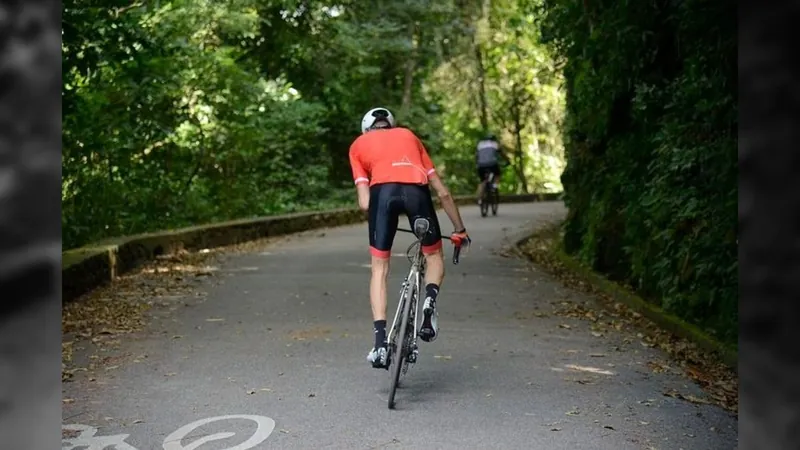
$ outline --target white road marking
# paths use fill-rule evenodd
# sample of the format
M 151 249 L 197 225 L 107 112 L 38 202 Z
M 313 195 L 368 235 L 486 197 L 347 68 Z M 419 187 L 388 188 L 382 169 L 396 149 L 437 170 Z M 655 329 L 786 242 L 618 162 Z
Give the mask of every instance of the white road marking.
M 257 431 L 246 441 L 233 447 L 227 448 L 223 450 L 245 450 L 253 448 L 267 439 L 271 434 L 275 427 L 275 421 L 269 417 L 253 415 L 226 415 L 198 420 L 182 427 L 172 433 L 164 439 L 163 450 L 194 450 L 205 443 L 226 438 L 232 437 L 235 433 L 219 433 L 203 437 L 185 446 L 182 445 L 181 440 L 187 436 L 198 427 L 217 421 L 240 419 L 251 420 L 257 423 Z
M 97 428 L 85 425 L 75 424 L 61 426 L 62 430 L 75 431 L 80 432 L 78 437 L 70 439 L 62 439 L 62 450 L 74 450 L 78 449 L 85 450 L 104 450 L 108 448 L 115 450 L 138 450 L 124 441 L 130 434 L 124 434 L 109 436 L 95 436 L 98 430 Z
M 185 446 L 182 442 L 192 431 L 206 424 L 219 421 L 240 419 L 253 421 L 258 425 L 254 434 L 247 441 L 232 447 L 228 447 L 222 450 L 247 450 L 255 447 L 265 441 L 272 433 L 275 427 L 275 421 L 269 417 L 253 415 L 226 415 L 197 420 L 176 430 L 163 440 L 163 450 L 194 450 L 209 442 L 231 438 L 237 433 L 224 432 L 203 436 Z M 139 450 L 124 441 L 131 435 L 125 434 L 106 436 L 96 436 L 98 429 L 87 425 L 77 424 L 62 425 L 62 430 L 68 431 L 79 432 L 78 437 L 62 439 L 62 450 Z

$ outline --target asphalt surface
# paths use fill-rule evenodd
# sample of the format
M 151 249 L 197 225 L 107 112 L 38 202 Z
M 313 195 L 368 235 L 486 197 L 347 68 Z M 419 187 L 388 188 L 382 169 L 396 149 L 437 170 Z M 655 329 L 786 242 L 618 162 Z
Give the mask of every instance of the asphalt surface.
M 734 449 L 737 444 L 737 420 L 717 407 L 697 404 L 662 395 L 670 389 L 701 397 L 701 390 L 677 373 L 653 373 L 646 363 L 666 358 L 659 351 L 639 345 L 636 336 L 621 332 L 597 337 L 591 333 L 588 322 L 550 315 L 556 303 L 586 300 L 519 259 L 496 254 L 535 227 L 565 214 L 561 203 L 501 205 L 498 217 L 481 218 L 476 207 L 461 208 L 475 245 L 456 267 L 449 262 L 453 250 L 446 245 L 447 273 L 439 301 L 440 337 L 432 344 L 421 343 L 419 362 L 412 367 L 398 392 L 396 411 L 386 408 L 389 372 L 370 368 L 365 358 L 373 339 L 368 297 L 369 264 L 365 224 L 313 232 L 255 251 L 226 258 L 214 276 L 200 286 L 209 293 L 204 299 L 188 298 L 184 307 L 153 321 L 145 331 L 122 339 L 119 366 L 64 385 L 64 396 L 76 400 L 63 407 L 63 426 L 83 425 L 97 428 L 83 435 L 107 440 L 64 441 L 64 450 L 103 450 L 102 445 L 116 442 L 118 450 L 320 449 L 631 449 Z M 390 321 L 408 261 L 403 254 L 412 237 L 399 233 L 394 251 L 389 306 Z M 264 441 L 253 446 L 243 443 L 256 432 L 256 422 L 234 418 L 199 427 L 186 436 L 171 433 L 197 420 L 228 415 L 262 415 Z

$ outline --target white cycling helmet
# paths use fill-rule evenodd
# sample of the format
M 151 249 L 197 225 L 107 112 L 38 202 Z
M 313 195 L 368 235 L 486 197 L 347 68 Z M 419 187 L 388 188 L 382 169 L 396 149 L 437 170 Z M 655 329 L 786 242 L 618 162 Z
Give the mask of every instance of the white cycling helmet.
M 386 119 L 391 127 L 395 127 L 396 125 L 395 119 L 391 112 L 387 109 L 382 107 L 376 107 L 367 112 L 363 117 L 361 123 L 361 130 L 363 134 L 370 130 L 378 119 Z

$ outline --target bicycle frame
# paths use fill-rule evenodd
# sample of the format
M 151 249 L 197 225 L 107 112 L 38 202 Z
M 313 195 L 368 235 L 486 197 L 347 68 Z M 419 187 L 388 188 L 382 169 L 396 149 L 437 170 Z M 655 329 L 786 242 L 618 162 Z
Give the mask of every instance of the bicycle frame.
M 426 268 L 425 257 L 422 251 L 422 241 L 429 231 L 430 225 L 429 221 L 423 218 L 419 218 L 414 221 L 414 230 L 397 229 L 400 231 L 413 233 L 417 239 L 407 250 L 407 254 L 412 263 L 407 276 L 403 282 L 396 312 L 387 336 L 388 348 L 388 358 L 387 371 L 394 364 L 394 368 L 391 372 L 392 376 L 389 398 L 389 408 L 393 410 L 395 393 L 401 375 L 406 374 L 410 364 L 416 363 L 418 354 L 417 340 L 420 327 L 419 318 L 419 297 L 421 290 L 421 283 L 424 278 Z M 458 265 L 458 258 L 461 247 L 459 242 L 454 250 L 453 263 Z M 397 336 L 401 332 L 405 333 L 405 336 Z
M 484 193 L 493 191 L 494 189 L 494 181 L 495 175 L 493 172 L 489 172 L 487 177 L 484 178 L 483 182 L 485 186 L 485 188 Z
M 427 231 L 429 224 L 425 221 L 425 231 L 421 233 L 423 237 L 417 236 L 417 240 L 408 248 L 407 253 L 410 258 L 412 263 L 408 273 L 403 282 L 400 292 L 400 298 L 387 338 L 387 342 L 392 342 L 399 324 L 398 320 L 403 310 L 407 298 L 411 298 L 412 304 L 410 310 L 410 314 L 413 318 L 413 323 L 409 323 L 412 327 L 412 341 L 409 346 L 412 351 L 409 357 L 411 363 L 415 362 L 418 348 L 417 341 L 419 330 L 419 323 L 418 319 L 419 305 L 418 298 L 421 287 L 421 280 L 424 279 L 425 269 L 425 260 L 422 251 L 421 241 Z M 411 255 L 411 250 L 416 246 L 416 250 Z M 411 291 L 411 295 L 407 297 L 409 288 Z M 402 354 L 402 350 L 398 348 L 397 352 Z M 417 222 L 415 222 L 415 228 L 417 228 Z M 399 231 L 411 231 L 402 229 Z

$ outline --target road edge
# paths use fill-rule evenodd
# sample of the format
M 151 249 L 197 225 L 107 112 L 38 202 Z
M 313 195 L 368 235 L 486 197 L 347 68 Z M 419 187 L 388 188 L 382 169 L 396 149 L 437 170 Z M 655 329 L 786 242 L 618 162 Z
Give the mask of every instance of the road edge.
M 728 346 L 694 325 L 678 317 L 647 301 L 623 286 L 608 279 L 585 265 L 565 252 L 559 242 L 548 250 L 548 254 L 557 260 L 568 270 L 588 282 L 597 290 L 645 317 L 661 329 L 695 344 L 699 347 L 715 356 L 730 369 L 737 370 L 738 362 L 738 353 L 735 348 Z M 530 254 L 524 250 L 524 246 L 530 241 L 545 234 L 549 231 L 549 227 L 540 227 L 529 232 L 514 243 L 514 251 L 547 273 L 548 269 L 535 262 Z M 606 302 L 598 301 L 599 306 L 610 310 L 611 305 Z
M 62 304 L 73 301 L 90 292 L 113 281 L 117 278 L 160 256 L 185 251 L 194 251 L 244 243 L 260 239 L 325 228 L 357 224 L 366 221 L 366 214 L 357 208 L 341 208 L 330 210 L 299 213 L 220 222 L 178 229 L 108 239 L 79 248 L 63 251 L 61 272 Z M 518 203 L 558 201 L 562 193 L 501 195 L 500 203 Z M 459 196 L 453 198 L 458 205 L 467 205 L 476 203 L 476 196 Z M 440 208 L 439 200 L 435 199 L 436 206 Z

